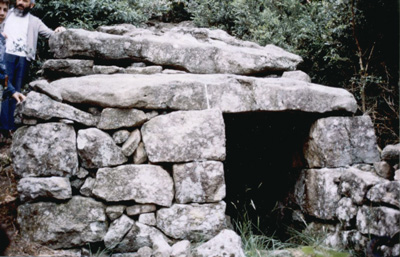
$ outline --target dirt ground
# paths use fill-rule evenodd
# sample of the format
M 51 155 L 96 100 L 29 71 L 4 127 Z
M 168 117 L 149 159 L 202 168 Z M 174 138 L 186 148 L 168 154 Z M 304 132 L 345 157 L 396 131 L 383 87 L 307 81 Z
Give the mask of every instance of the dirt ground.
M 11 156 L 10 155 L 11 140 L 3 140 L 0 143 L 0 225 L 6 230 L 11 242 L 5 253 L 6 256 L 52 256 L 52 250 L 48 248 L 25 240 L 21 237 L 17 223 L 17 207 L 19 203 L 18 200 L 17 183 L 13 172 Z

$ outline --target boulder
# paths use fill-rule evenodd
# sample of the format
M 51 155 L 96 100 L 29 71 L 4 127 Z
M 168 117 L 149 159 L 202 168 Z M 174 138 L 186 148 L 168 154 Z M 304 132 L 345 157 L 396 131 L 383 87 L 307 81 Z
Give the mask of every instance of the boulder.
M 123 154 L 121 148 L 117 146 L 114 140 L 106 133 L 96 128 L 90 128 L 88 129 L 82 129 L 78 131 L 77 142 L 77 147 L 79 155 L 82 161 L 82 166 L 86 168 L 98 168 L 110 166 L 114 166 L 122 164 L 127 162 L 127 158 Z
M 340 177 L 338 181 L 338 190 L 341 195 L 351 198 L 353 202 L 357 205 L 363 204 L 366 200 L 366 195 L 369 189 L 373 186 L 377 184 L 384 183 L 385 181 L 384 179 L 376 175 L 375 173 L 362 171 L 358 169 L 354 168 L 348 168 Z
M 150 161 L 155 163 L 160 162 L 183 162 L 206 159 L 211 160 L 225 160 L 225 128 L 222 113 L 218 110 L 205 110 L 203 111 L 181 111 L 155 117 L 143 125 L 141 130 L 144 144 Z
M 400 232 L 400 211 L 390 208 L 382 206 L 378 207 L 367 206 L 363 206 L 358 210 L 357 217 L 357 228 L 361 233 L 366 234 L 370 234 L 383 237 L 386 236 L 393 237 L 395 234 Z
M 22 236 L 29 241 L 38 243 L 55 249 L 64 248 L 68 248 L 84 246 L 88 244 L 102 241 L 107 231 L 108 226 L 105 211 L 105 205 L 92 199 L 79 196 L 75 196 L 66 203 L 59 204 L 50 202 L 42 202 L 30 204 L 25 204 L 18 207 L 18 223 L 20 227 Z
M 380 160 L 374 128 L 371 120 L 369 116 L 358 116 L 354 117 L 330 117 L 317 120 L 312 126 L 309 134 L 310 138 L 307 143 L 304 150 L 304 154 L 310 168 L 325 167 L 342 167 L 358 163 L 367 163 L 371 164 Z
M 290 53 L 276 46 L 270 45 L 263 47 L 256 44 L 239 40 L 220 30 L 213 30 L 202 28 L 180 28 L 164 29 L 157 31 L 141 28 L 134 28 L 123 35 L 118 35 L 80 29 L 70 29 L 65 32 L 54 35 L 49 42 L 50 50 L 56 58 L 73 58 L 79 56 L 84 56 L 88 58 L 98 58 L 108 60 L 116 60 L 125 59 L 140 60 L 162 66 L 173 66 L 194 73 L 221 73 L 242 74 L 246 75 L 289 70 L 295 70 L 297 65 L 303 61 L 300 56 Z
M 332 169 L 325 168 L 321 169 L 313 169 L 303 170 L 295 186 L 295 195 L 297 204 L 299 205 L 303 213 L 313 216 L 320 219 L 329 220 L 334 220 L 336 217 L 336 211 L 341 197 L 338 191 L 338 186 L 336 183 L 342 174 L 346 172 L 342 169 Z
M 127 108 L 172 110 L 197 110 L 215 108 L 227 113 L 236 113 L 254 111 L 287 111 L 291 110 L 320 113 L 338 111 L 354 113 L 357 109 L 357 104 L 354 96 L 344 89 L 324 86 L 303 81 L 284 78 L 266 78 L 250 77 L 222 74 L 205 75 L 201 74 L 158 74 L 150 75 L 115 74 L 111 75 L 95 75 L 73 78 L 66 78 L 54 81 L 41 89 L 47 93 L 60 95 L 65 102 L 80 104 L 88 104 L 114 108 Z
M 174 193 L 172 179 L 168 172 L 159 166 L 151 165 L 126 165 L 113 168 L 102 168 L 98 170 L 96 177 L 96 182 L 92 193 L 96 196 L 109 202 L 128 201 L 134 201 L 138 203 L 149 204 L 156 204 L 162 206 L 171 206 Z
M 385 204 L 389 204 L 396 207 L 400 209 L 400 181 L 389 181 L 375 185 L 371 188 L 369 190 L 366 196 L 370 201 L 381 204 L 383 203 Z
M 242 242 L 241 237 L 234 232 L 235 231 L 224 229 L 216 236 L 207 242 L 194 249 L 193 253 L 193 257 L 215 257 L 226 256 L 245 257 L 245 254 L 242 248 Z
M 61 123 L 47 123 L 45 124 L 39 124 L 35 126 L 19 128 L 14 134 L 11 149 L 11 154 L 13 161 L 14 171 L 18 176 L 23 177 L 54 176 L 65 176 L 69 177 L 75 174 L 78 169 L 78 158 L 76 142 L 76 133 L 72 126 Z
M 383 148 L 381 155 L 382 160 L 384 160 L 394 164 L 399 163 L 400 157 L 400 142 L 399 144 L 393 145 L 388 145 Z
M 177 164 L 173 166 L 173 175 L 175 186 L 175 198 L 178 203 L 190 203 L 194 202 L 196 203 L 217 202 L 222 201 L 226 194 L 224 171 L 222 162 L 210 161 L 195 162 L 183 164 Z
M 38 198 L 43 199 L 52 199 L 64 200 L 72 198 L 72 190 L 70 182 L 68 178 L 58 177 L 40 178 L 32 177 L 30 178 L 24 178 L 20 179 L 18 183 L 17 188 L 21 201 L 34 200 Z
M 186 239 L 192 241 L 208 240 L 217 235 L 220 231 L 226 227 L 226 222 L 225 211 L 226 205 L 223 201 L 219 203 L 211 204 L 193 204 L 187 205 L 179 204 L 175 204 L 168 208 L 163 208 L 157 211 L 156 215 L 157 219 L 157 227 L 165 233 L 166 235 L 175 239 Z

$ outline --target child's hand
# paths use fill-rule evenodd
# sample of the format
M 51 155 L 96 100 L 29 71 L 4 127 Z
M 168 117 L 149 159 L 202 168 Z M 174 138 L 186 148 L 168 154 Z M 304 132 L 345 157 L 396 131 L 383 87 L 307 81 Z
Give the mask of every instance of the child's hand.
M 1 32 L 1 35 L 5 38 L 7 39 L 7 35 L 3 32 Z
M 26 96 L 21 93 L 17 92 L 12 95 L 12 96 L 17 102 L 17 104 L 19 104 L 25 100 L 26 98 Z

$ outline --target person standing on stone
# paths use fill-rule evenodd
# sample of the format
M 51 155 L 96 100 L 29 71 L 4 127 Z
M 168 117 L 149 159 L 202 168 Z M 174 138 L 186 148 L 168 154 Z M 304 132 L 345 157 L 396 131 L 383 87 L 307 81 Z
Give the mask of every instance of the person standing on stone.
M 9 101 L 11 97 L 14 98 L 17 103 L 19 103 L 27 98 L 22 94 L 16 91 L 14 87 L 11 83 L 8 83 L 8 77 L 6 74 L 6 68 L 4 60 L 5 51 L 6 47 L 6 39 L 4 34 L 3 36 L 4 22 L 7 15 L 9 8 L 9 0 L 0 0 L 0 59 L 0 83 L 3 87 L 2 104 L 6 110 Z M 0 116 L 0 125 L 1 133 L 6 136 L 8 131 L 8 127 L 9 119 L 7 116 L 3 116 L 3 111 Z
M 12 85 L 14 85 L 16 91 L 20 92 L 26 78 L 31 61 L 35 59 L 38 37 L 39 35 L 48 38 L 57 32 L 65 31 L 65 27 L 59 27 L 54 31 L 49 28 L 37 17 L 31 14 L 30 11 L 35 5 L 35 0 L 16 0 L 15 8 L 11 9 L 7 15 L 4 27 L 4 34 L 6 37 L 6 52 L 4 57 L 6 68 L 6 73 Z M 15 130 L 14 116 L 16 101 L 12 100 L 9 105 L 4 109 L 5 114 L 3 114 L 9 118 L 9 121 L 7 129 L 11 131 Z

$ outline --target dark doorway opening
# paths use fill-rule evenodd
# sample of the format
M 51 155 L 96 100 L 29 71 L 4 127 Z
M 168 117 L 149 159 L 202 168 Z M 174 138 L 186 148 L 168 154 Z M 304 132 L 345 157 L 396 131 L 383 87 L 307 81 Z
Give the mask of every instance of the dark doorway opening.
M 282 240 L 287 240 L 286 228 L 291 225 L 291 194 L 301 169 L 305 167 L 302 151 L 303 146 L 308 137 L 311 125 L 317 118 L 315 114 L 295 112 L 254 112 L 256 113 L 224 114 L 226 133 L 226 141 L 227 156 L 224 164 L 227 193 L 225 200 L 227 204 L 227 214 L 232 218 L 233 222 L 243 222 L 244 217 L 258 227 L 254 232 L 277 237 Z

